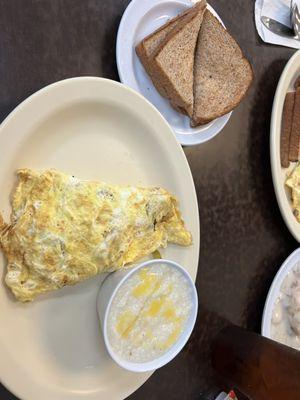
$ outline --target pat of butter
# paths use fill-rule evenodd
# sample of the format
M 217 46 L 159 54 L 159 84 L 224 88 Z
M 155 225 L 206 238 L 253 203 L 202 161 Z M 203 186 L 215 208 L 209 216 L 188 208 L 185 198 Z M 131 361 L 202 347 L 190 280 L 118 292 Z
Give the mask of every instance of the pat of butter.
M 137 317 L 137 316 L 130 311 L 125 311 L 125 312 L 119 315 L 116 327 L 117 331 L 120 335 L 121 336 L 125 338 L 128 337 L 129 334 L 132 328 Z
M 173 307 L 168 307 L 164 312 L 163 314 L 166 319 L 171 320 L 175 320 L 176 316 L 175 308 Z
M 133 296 L 137 297 L 148 296 L 155 290 L 159 288 L 160 284 L 160 279 L 155 275 L 150 273 L 147 268 L 145 268 L 139 272 L 139 276 L 141 281 L 141 283 L 132 290 L 132 292 Z
M 165 302 L 165 298 L 163 297 L 161 298 L 160 298 L 152 300 L 147 310 L 146 310 L 144 315 L 146 316 L 153 317 L 158 315 L 163 306 Z
M 181 325 L 177 325 L 167 339 L 162 345 L 161 347 L 164 349 L 167 349 L 173 345 L 177 340 L 181 332 Z

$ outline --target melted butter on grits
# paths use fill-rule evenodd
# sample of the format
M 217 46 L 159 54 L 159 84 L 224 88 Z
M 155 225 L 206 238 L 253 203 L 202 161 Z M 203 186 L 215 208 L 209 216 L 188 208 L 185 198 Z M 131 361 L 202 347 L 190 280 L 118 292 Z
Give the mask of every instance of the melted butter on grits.
M 185 277 L 182 273 L 172 266 L 162 263 L 142 268 L 130 276 L 118 289 L 111 303 L 107 319 L 107 336 L 113 350 L 119 357 L 132 362 L 146 362 L 151 361 L 163 355 L 172 346 L 177 342 L 185 327 L 191 312 L 192 306 L 191 290 Z
M 176 198 L 164 189 L 155 187 L 150 188 L 114 186 L 100 182 L 79 180 L 69 175 L 53 170 L 38 172 L 28 169 L 20 169 L 18 173 L 19 182 L 13 198 L 11 224 L 5 224 L 0 215 L 0 243 L 8 261 L 7 272 L 5 281 L 19 301 L 31 301 L 39 294 L 55 290 L 67 285 L 72 285 L 101 273 L 119 269 L 161 248 L 166 247 L 168 242 L 186 246 L 192 243 L 191 235 L 185 228 L 179 210 Z

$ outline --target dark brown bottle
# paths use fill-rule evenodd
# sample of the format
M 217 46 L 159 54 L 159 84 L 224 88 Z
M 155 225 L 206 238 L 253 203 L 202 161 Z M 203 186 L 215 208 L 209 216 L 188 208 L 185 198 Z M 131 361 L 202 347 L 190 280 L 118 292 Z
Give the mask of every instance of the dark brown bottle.
M 212 352 L 212 362 L 213 366 L 220 376 L 224 380 L 233 387 L 238 389 L 252 400 L 300 400 L 300 352 L 254 333 L 248 331 L 234 326 L 223 329 L 218 335 L 213 345 Z

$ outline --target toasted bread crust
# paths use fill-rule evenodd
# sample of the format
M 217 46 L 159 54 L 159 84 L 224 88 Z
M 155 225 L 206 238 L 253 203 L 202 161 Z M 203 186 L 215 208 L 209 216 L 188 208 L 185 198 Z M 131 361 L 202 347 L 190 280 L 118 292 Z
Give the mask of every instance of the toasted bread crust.
M 190 117 L 192 127 L 205 124 L 232 111 L 241 101 L 245 96 L 253 79 L 253 71 L 249 62 L 243 54 L 241 49 L 232 36 L 206 8 L 206 1 L 199 2 L 193 7 L 189 8 L 145 38 L 136 47 L 136 52 L 156 88 L 160 94 L 168 99 L 175 110 Z M 184 31 L 189 32 L 195 25 L 202 11 L 203 22 L 200 17 L 197 45 L 193 46 L 193 34 L 190 35 L 190 39 L 185 41 L 185 45 L 189 47 L 187 62 L 183 62 L 178 66 L 180 47 L 176 42 L 182 36 Z M 219 57 L 220 65 L 224 64 L 223 71 L 217 66 Z M 208 79 L 213 77 L 206 75 L 210 71 L 209 75 L 215 75 L 215 82 Z M 201 69 L 199 82 L 196 68 Z M 191 69 L 194 69 L 193 78 L 189 78 Z M 191 96 L 188 96 L 192 85 Z M 206 28 L 202 27 L 206 21 Z M 170 61 L 173 56 L 174 62 Z M 194 58 L 190 58 L 192 53 Z M 211 56 L 211 66 L 209 61 Z M 199 96 L 199 87 L 201 88 Z M 200 52 L 204 53 L 199 56 Z
M 190 10 L 185 10 L 182 14 L 169 21 L 154 32 L 143 39 L 135 48 L 136 53 L 138 56 L 144 68 L 150 77 L 153 82 L 155 81 L 155 71 L 153 71 L 152 65 L 151 61 L 154 55 L 156 54 L 158 47 L 168 33 L 174 28 L 178 21 L 182 16 L 187 14 Z M 156 88 L 162 96 L 166 97 L 166 94 L 162 88 Z M 151 44 L 154 42 L 154 45 Z
M 194 112 L 191 121 L 191 126 L 195 126 L 205 124 L 232 111 L 241 101 L 247 93 L 253 79 L 253 71 L 250 64 L 243 54 L 241 49 L 235 40 L 230 34 L 212 14 L 207 10 L 201 27 L 195 56 L 194 91 Z M 231 85 L 236 86 L 233 96 L 228 96 L 228 98 L 224 98 L 224 87 L 225 89 Z M 206 37 L 210 38 L 212 29 L 214 29 L 214 34 L 219 33 L 219 42 L 215 43 L 210 43 Z M 222 64 L 226 59 L 224 54 L 219 54 L 222 47 L 228 52 L 227 57 L 230 58 L 230 65 Z M 239 84 L 232 79 L 235 75 L 235 71 L 240 68 Z M 219 81 L 220 76 L 224 80 L 228 74 L 226 85 L 221 85 Z M 215 79 L 210 82 L 215 83 L 214 91 L 209 89 L 210 78 Z M 232 64 L 231 52 L 236 64 Z M 207 110 L 201 104 L 207 104 Z M 216 60 L 220 60 L 219 64 Z
M 145 37 L 141 42 L 137 44 L 135 48 L 138 55 L 139 56 L 140 51 L 144 56 L 145 50 L 146 52 L 145 46 L 149 40 L 153 39 L 156 36 L 163 31 L 170 27 L 173 29 L 174 25 L 183 17 L 190 13 L 191 13 L 192 9 L 196 7 L 199 7 L 198 2 L 194 7 L 190 8 L 188 8 L 181 13 L 164 24 L 157 29 L 153 32 Z
M 241 102 L 245 97 L 247 94 L 252 82 L 254 78 L 254 74 L 252 66 L 245 56 L 244 59 L 247 63 L 249 67 L 249 72 L 251 73 L 251 77 L 248 78 L 248 82 L 246 90 L 233 100 L 232 104 L 224 108 L 222 112 L 212 114 L 210 118 L 203 118 L 199 117 L 198 119 L 194 119 L 194 116 L 192 117 L 191 122 L 191 127 L 195 127 L 199 125 L 203 125 L 208 123 L 214 120 L 215 119 L 225 115 L 234 110 Z
M 192 101 L 189 103 L 185 101 L 182 101 L 180 92 L 174 88 L 167 73 L 164 69 L 163 65 L 158 60 L 166 45 L 188 25 L 186 24 L 192 24 L 198 18 L 201 13 L 203 14 L 206 6 L 205 0 L 198 3 L 193 7 L 186 10 L 178 16 L 171 20 L 166 24 L 144 39 L 136 47 L 136 52 L 142 63 L 146 71 L 150 77 L 154 85 L 160 94 L 168 99 L 175 110 L 184 114 L 192 115 Z M 149 49 L 150 45 L 150 41 L 155 41 L 158 35 L 162 35 L 162 30 L 164 33 L 162 39 L 155 49 Z M 192 50 L 193 58 L 194 56 L 195 45 Z
M 204 13 L 206 6 L 206 2 L 202 1 L 192 8 L 190 13 L 180 20 L 173 29 L 166 37 L 160 46 L 152 61 L 152 69 L 156 77 L 155 84 L 159 91 L 163 91 L 173 107 L 178 111 L 191 117 L 193 113 L 193 79 L 194 57 L 197 40 Z M 181 59 L 184 54 L 184 66 Z M 188 46 L 184 42 L 187 37 Z M 173 49 L 175 54 L 173 63 Z M 179 69 L 177 68 L 179 62 Z
M 153 67 L 152 60 L 157 53 L 160 49 L 164 41 L 167 36 L 173 29 L 182 18 L 186 18 L 192 12 L 192 8 L 188 8 L 175 17 L 171 19 L 152 33 L 145 37 L 135 48 L 136 53 L 138 56 L 144 68 L 150 77 L 154 85 L 158 91 L 163 97 L 167 97 L 167 94 L 164 89 L 160 84 L 156 82 L 156 72 Z

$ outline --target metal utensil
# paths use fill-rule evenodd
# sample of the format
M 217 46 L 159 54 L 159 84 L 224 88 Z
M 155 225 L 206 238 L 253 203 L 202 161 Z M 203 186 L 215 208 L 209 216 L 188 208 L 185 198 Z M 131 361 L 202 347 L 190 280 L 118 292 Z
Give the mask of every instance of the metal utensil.
M 288 26 L 283 24 L 278 21 L 273 19 L 266 16 L 261 16 L 261 20 L 265 27 L 271 31 L 272 32 L 278 35 L 289 38 L 293 38 L 299 40 L 300 40 L 300 37 L 296 36 L 294 30 Z
M 291 0 L 290 6 L 291 14 L 291 25 L 294 31 L 295 36 L 299 41 L 300 37 L 300 14 L 298 6 L 295 1 Z

